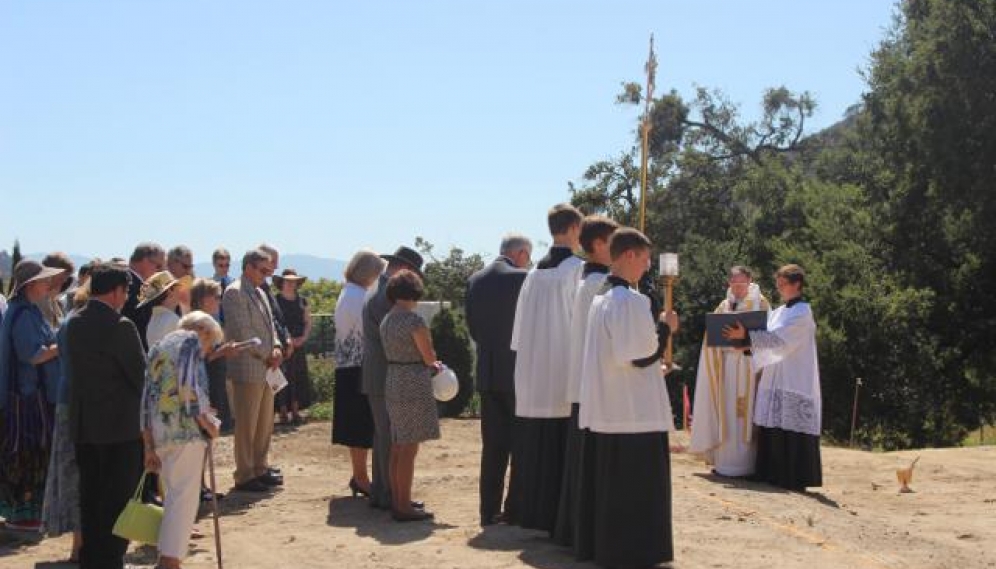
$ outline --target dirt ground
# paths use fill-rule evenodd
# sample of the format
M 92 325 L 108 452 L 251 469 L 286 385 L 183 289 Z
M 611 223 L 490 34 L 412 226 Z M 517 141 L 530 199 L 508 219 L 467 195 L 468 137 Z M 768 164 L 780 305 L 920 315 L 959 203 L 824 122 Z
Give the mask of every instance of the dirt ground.
M 824 488 L 809 494 L 784 492 L 763 485 L 714 479 L 692 456 L 672 453 L 675 568 L 983 568 L 996 566 L 996 447 L 873 453 L 823 447 Z M 593 565 L 575 562 L 567 551 L 555 545 L 539 533 L 506 526 L 479 527 L 477 515 L 479 424 L 477 420 L 444 420 L 442 440 L 425 445 L 417 463 L 415 496 L 436 512 L 436 523 L 395 523 L 383 512 L 369 508 L 364 500 L 351 498 L 346 486 L 349 476 L 346 451 L 330 445 L 330 425 L 320 422 L 275 435 L 272 459 L 284 469 L 285 489 L 261 499 L 232 494 L 222 502 L 223 560 L 228 568 L 475 568 L 533 567 L 537 569 L 587 568 Z M 57 561 L 68 555 L 68 537 L 26 543 L 9 533 L 0 533 L 0 566 L 4 569 L 73 567 Z M 211 518 L 208 514 L 197 523 L 207 537 L 194 541 L 186 568 L 208 569 L 216 566 Z M 221 490 L 229 489 L 232 469 L 231 437 L 220 439 L 216 452 Z M 894 470 L 907 465 L 915 456 L 922 456 L 915 472 L 912 494 L 899 494 Z M 138 567 L 152 567 L 155 559 L 154 547 L 131 547 L 127 561 Z M 681 433 L 671 443 L 684 442 Z

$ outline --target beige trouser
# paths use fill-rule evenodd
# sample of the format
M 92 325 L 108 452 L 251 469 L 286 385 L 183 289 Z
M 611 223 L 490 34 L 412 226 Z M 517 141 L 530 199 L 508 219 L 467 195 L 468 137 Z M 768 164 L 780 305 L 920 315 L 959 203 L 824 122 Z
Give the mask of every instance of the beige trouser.
M 158 543 L 160 555 L 181 559 L 187 556 L 188 542 L 200 502 L 201 472 L 204 462 L 206 445 L 205 441 L 194 441 L 183 444 L 169 445 L 157 450 L 162 464 L 162 479 L 165 489 L 164 508 Z
M 240 485 L 266 473 L 268 466 L 267 456 L 274 424 L 274 396 L 271 388 L 264 382 L 250 383 L 235 381 L 233 385 L 232 409 L 236 418 L 234 432 L 234 450 L 236 462 L 236 469 L 234 475 L 235 483 Z

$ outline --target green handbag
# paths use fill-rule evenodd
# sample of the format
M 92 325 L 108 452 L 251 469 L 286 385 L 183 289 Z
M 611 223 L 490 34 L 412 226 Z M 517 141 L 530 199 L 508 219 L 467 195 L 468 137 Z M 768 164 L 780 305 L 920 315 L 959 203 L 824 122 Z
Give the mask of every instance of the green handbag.
M 124 539 L 145 544 L 157 544 L 161 522 L 163 517 L 163 511 L 162 507 L 141 502 L 141 493 L 146 481 L 147 471 L 143 475 L 133 496 L 127 503 L 124 509 L 117 519 L 112 531 L 113 534 Z

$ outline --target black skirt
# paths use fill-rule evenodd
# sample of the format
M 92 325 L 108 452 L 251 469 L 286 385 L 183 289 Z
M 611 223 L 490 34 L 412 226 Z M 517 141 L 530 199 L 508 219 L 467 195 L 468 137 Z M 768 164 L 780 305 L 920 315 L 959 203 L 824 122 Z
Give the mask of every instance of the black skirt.
M 583 458 L 581 450 L 582 440 L 582 432 L 578 427 L 579 404 L 573 403 L 568 429 L 560 497 L 553 538 L 556 543 L 565 546 L 573 546 L 575 539 L 575 530 L 580 489 L 580 473 Z
M 757 456 L 755 474 L 749 479 L 792 490 L 802 491 L 809 487 L 818 487 L 822 485 L 821 459 L 819 436 L 789 431 L 777 428 L 758 427 L 756 436 L 757 442 Z
M 346 368 L 337 368 L 335 372 L 335 383 L 333 393 L 332 442 L 338 444 L 353 448 L 372 448 L 373 443 L 374 425 L 371 410 L 366 395 L 361 392 L 362 367 L 348 367 Z
M 528 529 L 536 529 L 552 533 L 555 526 L 563 474 L 564 457 L 569 418 L 529 418 L 515 417 L 508 500 L 511 506 L 508 516 L 510 523 Z
M 305 351 L 301 349 L 295 351 L 290 358 L 282 364 L 282 369 L 288 382 L 287 386 L 275 395 L 275 408 L 278 412 L 281 408 L 289 408 L 292 403 L 297 403 L 299 410 L 304 410 L 312 405 L 314 397 L 314 390 L 310 379 Z
M 624 434 L 586 433 L 584 440 L 584 454 L 593 456 L 590 470 L 582 470 L 581 499 L 579 511 L 576 551 L 581 560 L 592 560 L 604 567 L 647 567 L 673 560 L 671 489 L 668 434 L 664 432 Z M 590 537 L 582 535 L 590 531 Z

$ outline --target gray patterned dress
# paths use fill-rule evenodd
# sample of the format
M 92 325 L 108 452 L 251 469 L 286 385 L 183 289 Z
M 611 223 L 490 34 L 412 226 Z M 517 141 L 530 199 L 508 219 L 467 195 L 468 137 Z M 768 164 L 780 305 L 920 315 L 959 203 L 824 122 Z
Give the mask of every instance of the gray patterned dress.
M 381 324 L 380 331 L 388 366 L 385 388 L 385 398 L 390 419 L 393 442 L 399 444 L 411 444 L 440 438 L 440 433 L 436 402 L 433 395 L 430 368 L 426 367 L 411 333 L 426 326 L 425 321 L 415 312 L 391 310 Z

